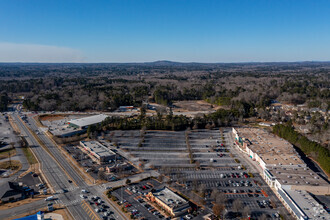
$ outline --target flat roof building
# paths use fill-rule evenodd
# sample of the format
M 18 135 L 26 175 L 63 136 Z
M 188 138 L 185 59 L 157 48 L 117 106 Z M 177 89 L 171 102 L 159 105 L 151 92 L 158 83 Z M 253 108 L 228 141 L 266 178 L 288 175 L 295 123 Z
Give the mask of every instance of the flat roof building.
M 168 188 L 165 187 L 154 192 L 150 192 L 148 193 L 148 197 L 151 201 L 155 202 L 173 216 L 178 216 L 183 214 L 187 212 L 187 211 L 190 207 L 189 202 Z
M 302 190 L 306 190 L 316 195 L 323 195 L 330 194 L 330 187 L 329 183 L 308 167 L 273 167 L 264 170 L 263 177 L 267 183 L 269 185 L 277 190 L 285 186 L 289 186 L 293 189 Z
M 102 114 L 99 115 L 96 115 L 82 118 L 76 119 L 75 119 L 68 121 L 68 124 L 73 127 L 81 128 L 82 129 L 86 129 L 88 126 L 101 123 L 104 120 L 109 116 Z
M 258 162 L 263 169 L 267 167 L 276 166 L 300 166 L 305 167 L 306 165 L 302 160 L 291 144 L 285 140 L 274 135 L 262 129 L 252 128 L 234 128 L 233 131 L 237 142 L 241 144 L 242 149 L 248 154 L 250 158 Z
M 280 195 L 280 198 L 284 203 L 286 207 L 297 219 L 302 220 L 313 219 L 317 220 L 321 220 L 330 219 L 330 215 L 328 213 L 308 192 L 299 190 L 283 189 L 281 189 L 278 191 Z
M 111 150 L 97 141 L 80 141 L 80 144 L 84 151 L 93 159 L 100 164 L 106 163 L 110 161 L 108 160 L 114 160 L 116 156 L 116 153 Z
M 288 210 L 298 219 L 304 220 L 307 219 L 330 219 L 328 214 L 307 192 L 312 193 L 315 195 L 325 195 L 330 194 L 330 186 L 327 180 L 326 180 L 310 169 L 300 157 L 291 144 L 285 140 L 274 135 L 264 130 L 255 128 L 233 128 L 233 134 L 236 140 L 236 144 L 240 147 L 241 150 L 248 154 L 250 158 L 259 163 L 259 165 L 264 169 L 262 175 L 268 185 L 276 190 L 275 193 L 280 199 Z

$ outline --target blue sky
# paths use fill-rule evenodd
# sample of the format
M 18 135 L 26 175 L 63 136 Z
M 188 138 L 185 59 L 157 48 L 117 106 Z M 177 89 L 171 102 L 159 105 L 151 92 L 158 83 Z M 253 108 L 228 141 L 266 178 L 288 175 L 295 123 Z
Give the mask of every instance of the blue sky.
M 330 1 L 278 0 L 249 1 L 223 0 L 214 1 L 208 0 L 118 0 L 114 1 L 104 0 L 85 1 L 81 0 L 0 0 L 0 62 L 138 62 L 162 60 L 167 60 L 189 62 L 224 62 L 277 61 L 302 61 L 311 60 L 330 61 Z

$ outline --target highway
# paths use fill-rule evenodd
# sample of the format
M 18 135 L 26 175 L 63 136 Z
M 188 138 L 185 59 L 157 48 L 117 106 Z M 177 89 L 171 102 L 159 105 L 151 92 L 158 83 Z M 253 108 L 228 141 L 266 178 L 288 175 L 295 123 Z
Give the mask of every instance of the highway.
M 68 182 L 69 177 L 65 174 L 61 168 L 51 156 L 42 148 L 34 137 L 31 133 L 20 120 L 18 115 L 12 114 L 15 121 L 22 133 L 26 134 L 26 139 L 40 162 L 43 173 L 55 192 L 63 191 L 63 189 L 72 189 L 72 184 Z M 81 204 L 73 204 L 67 207 L 69 211 L 74 219 L 91 219 L 84 209 Z M 64 202 L 69 203 L 71 199 L 75 197 L 74 193 L 69 191 L 69 192 L 56 195 L 54 196 Z
M 100 197 L 104 201 L 106 205 L 111 206 L 106 200 L 105 196 L 103 193 L 105 189 L 96 185 L 91 186 L 87 185 L 85 181 L 64 157 L 65 157 L 58 148 L 49 138 L 49 137 L 42 132 L 40 132 L 38 127 L 35 122 L 33 118 L 28 117 L 29 126 L 31 130 L 35 131 L 38 137 L 43 143 L 50 152 L 53 157 L 53 161 L 57 162 L 65 173 L 64 175 L 63 171 L 60 175 L 62 175 L 65 183 L 68 185 L 69 183 L 69 187 L 64 188 L 68 190 L 71 194 L 70 199 L 63 198 L 59 198 L 59 202 L 69 207 L 72 206 L 80 206 L 83 199 L 79 197 L 82 189 L 87 189 L 90 193 L 90 195 L 95 195 Z M 126 219 L 116 208 L 112 207 L 111 211 L 113 211 L 112 217 L 116 219 Z M 62 192 L 63 188 L 54 190 L 57 192 Z M 68 181 L 70 180 L 74 181 L 71 185 Z M 95 215 L 91 215 L 88 217 L 95 217 Z M 86 208 L 86 202 L 83 206 Z M 76 186 L 72 186 L 74 182 Z M 77 216 L 77 219 L 82 219 Z M 62 194 L 67 195 L 68 193 Z M 89 215 L 85 215 L 85 217 Z

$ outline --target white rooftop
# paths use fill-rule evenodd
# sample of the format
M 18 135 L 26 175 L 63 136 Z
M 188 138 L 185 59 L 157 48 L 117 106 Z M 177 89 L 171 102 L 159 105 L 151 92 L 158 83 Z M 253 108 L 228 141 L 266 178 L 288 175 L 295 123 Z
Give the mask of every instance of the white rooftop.
M 73 124 L 78 126 L 81 127 L 90 126 L 88 125 L 96 124 L 101 122 L 106 118 L 109 116 L 102 114 L 98 115 L 96 115 L 82 118 L 76 119 L 75 119 L 68 121 L 68 124 Z
M 166 204 L 168 206 L 172 208 L 175 207 L 181 206 L 187 203 L 187 200 L 186 200 L 169 189 L 165 187 L 166 188 L 164 188 L 153 193 L 155 197 L 156 197 Z
M 85 147 L 89 148 L 90 153 L 91 152 L 94 152 L 96 154 L 100 157 L 104 157 L 109 156 L 117 154 L 115 153 L 111 150 L 97 141 L 81 141 L 81 142 Z
M 327 212 L 310 194 L 305 191 L 295 190 L 290 190 L 286 189 L 286 191 L 295 202 L 298 206 L 308 217 L 308 219 L 330 219 L 330 215 Z

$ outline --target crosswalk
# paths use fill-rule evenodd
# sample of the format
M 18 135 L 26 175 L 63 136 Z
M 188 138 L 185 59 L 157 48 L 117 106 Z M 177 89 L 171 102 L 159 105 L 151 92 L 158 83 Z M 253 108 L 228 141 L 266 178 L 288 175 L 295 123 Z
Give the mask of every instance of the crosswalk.
M 61 199 L 56 200 L 56 203 L 61 204 L 65 206 L 69 206 L 79 204 L 77 203 L 81 203 L 82 199 L 81 198 L 77 198 L 77 199 L 66 201 L 64 201 Z

